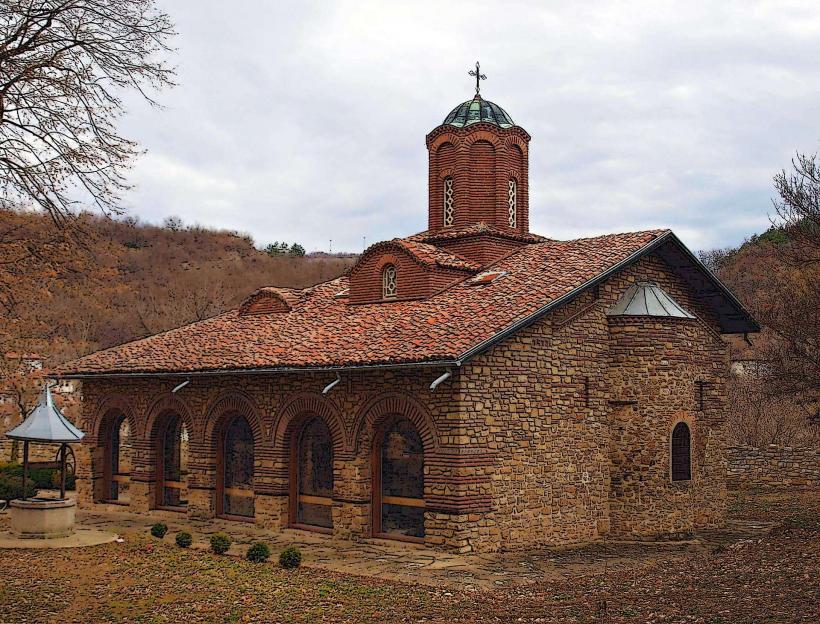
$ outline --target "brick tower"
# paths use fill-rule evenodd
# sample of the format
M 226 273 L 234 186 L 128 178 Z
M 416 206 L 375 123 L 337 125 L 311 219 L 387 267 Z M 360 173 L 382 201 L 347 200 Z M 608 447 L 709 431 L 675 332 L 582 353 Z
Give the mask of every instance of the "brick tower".
M 432 234 L 442 234 L 449 228 L 456 230 L 481 223 L 509 233 L 526 235 L 529 231 L 528 206 L 528 145 L 531 137 L 523 128 L 519 127 L 501 107 L 482 98 L 478 92 L 473 99 L 459 105 L 448 114 L 443 123 L 427 135 L 426 142 L 429 155 L 429 198 L 428 231 Z

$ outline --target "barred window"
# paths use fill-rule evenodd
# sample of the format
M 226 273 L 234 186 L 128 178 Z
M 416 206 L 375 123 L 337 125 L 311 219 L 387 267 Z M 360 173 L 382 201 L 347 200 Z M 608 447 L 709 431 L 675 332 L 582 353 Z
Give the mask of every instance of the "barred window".
M 382 283 L 383 293 L 382 291 L 383 298 L 395 298 L 397 295 L 397 273 L 395 265 L 389 264 L 384 267 L 382 274 Z
M 444 179 L 443 186 L 443 222 L 444 226 L 449 226 L 454 224 L 454 197 L 453 180 L 450 176 Z
M 672 431 L 671 450 L 672 481 L 684 481 L 691 480 L 691 439 L 690 430 L 687 424 L 683 422 L 678 422 Z
M 509 180 L 508 187 L 508 213 L 509 225 L 511 228 L 515 228 L 517 224 L 517 181 L 513 178 Z

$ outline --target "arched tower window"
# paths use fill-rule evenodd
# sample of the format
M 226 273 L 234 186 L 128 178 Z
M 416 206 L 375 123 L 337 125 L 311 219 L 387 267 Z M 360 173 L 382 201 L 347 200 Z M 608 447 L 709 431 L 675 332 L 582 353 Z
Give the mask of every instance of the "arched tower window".
M 511 178 L 508 183 L 508 223 L 511 228 L 516 228 L 517 222 L 517 182 L 515 178 Z
M 397 295 L 397 271 L 395 265 L 389 264 L 383 268 L 382 275 L 382 294 L 383 298 L 395 298 Z
M 691 480 L 691 437 L 690 430 L 687 424 L 683 422 L 679 422 L 675 426 L 672 433 L 671 446 L 671 475 L 672 481 L 684 481 Z
M 448 176 L 443 180 L 443 226 L 449 226 L 454 224 L 454 199 L 453 178 Z

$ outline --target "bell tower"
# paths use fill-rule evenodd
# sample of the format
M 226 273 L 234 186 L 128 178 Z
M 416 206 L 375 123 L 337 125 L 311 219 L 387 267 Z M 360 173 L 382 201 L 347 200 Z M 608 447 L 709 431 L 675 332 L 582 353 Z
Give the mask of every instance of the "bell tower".
M 499 106 L 481 97 L 479 81 L 485 78 L 477 62 L 475 71 L 469 74 L 476 77 L 476 95 L 453 109 L 441 124 L 426 136 L 429 162 L 429 185 L 428 232 L 442 234 L 451 227 L 454 231 L 481 223 L 509 233 L 529 234 L 528 207 L 528 145 L 531 137 L 524 129 L 516 125 L 508 114 Z

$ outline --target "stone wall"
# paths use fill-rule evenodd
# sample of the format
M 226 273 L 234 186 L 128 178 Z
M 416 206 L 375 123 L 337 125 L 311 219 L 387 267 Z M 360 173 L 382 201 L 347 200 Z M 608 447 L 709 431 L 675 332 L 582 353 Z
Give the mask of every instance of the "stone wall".
M 716 332 L 717 323 L 698 304 L 692 291 L 658 258 L 649 256 L 467 364 L 461 374 L 461 408 L 465 439 L 475 448 L 487 448 L 493 461 L 490 485 L 492 510 L 476 515 L 464 533 L 473 550 L 514 549 L 587 541 L 606 536 L 635 538 L 671 535 L 721 524 L 725 514 L 725 379 L 729 365 L 726 347 Z M 682 305 L 699 316 L 698 320 L 656 319 L 610 320 L 605 314 L 632 282 L 649 279 L 658 282 Z M 693 432 L 693 477 L 687 483 L 670 481 L 670 434 L 679 420 L 687 421 Z M 702 409 L 697 390 L 697 381 L 707 381 Z
M 727 484 L 729 488 L 734 489 L 797 487 L 820 487 L 820 450 L 809 447 L 799 448 L 770 445 L 764 448 L 741 445 L 727 447 Z
M 725 382 L 728 369 L 728 351 L 717 330 L 717 324 L 699 304 L 690 288 L 673 274 L 660 259 L 650 256 L 609 282 L 602 290 L 611 301 L 634 281 L 645 280 L 657 282 L 683 307 L 698 316 L 695 320 L 645 317 L 610 317 L 608 321 L 611 338 L 609 385 L 612 409 L 610 454 L 612 462 L 611 513 L 612 535 L 629 538 L 684 534 L 698 528 L 721 525 L 725 514 Z M 678 422 L 686 422 L 691 434 L 691 480 L 671 481 L 671 432 Z M 702 401 L 699 384 L 703 384 Z

